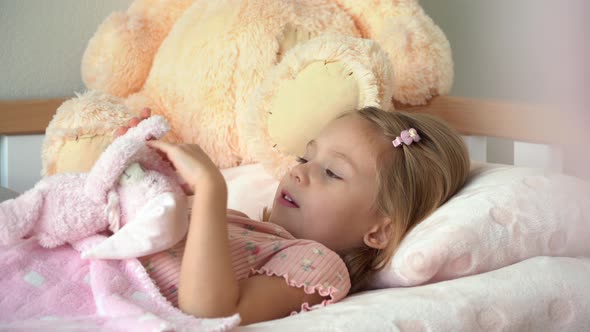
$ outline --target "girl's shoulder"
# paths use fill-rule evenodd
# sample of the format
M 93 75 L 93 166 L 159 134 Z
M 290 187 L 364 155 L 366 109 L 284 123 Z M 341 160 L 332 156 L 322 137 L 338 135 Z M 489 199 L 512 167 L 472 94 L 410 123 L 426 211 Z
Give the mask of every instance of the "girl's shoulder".
M 305 239 L 297 239 L 280 226 L 273 223 L 259 221 L 237 215 L 228 215 L 229 235 L 234 247 L 241 248 L 238 256 L 248 258 L 252 264 L 248 275 L 264 274 L 270 276 L 283 277 L 289 285 L 304 289 L 308 294 L 317 293 L 321 295 L 331 297 L 324 304 L 335 302 L 345 297 L 350 289 L 351 285 L 349 274 L 345 263 L 338 254 L 320 243 Z

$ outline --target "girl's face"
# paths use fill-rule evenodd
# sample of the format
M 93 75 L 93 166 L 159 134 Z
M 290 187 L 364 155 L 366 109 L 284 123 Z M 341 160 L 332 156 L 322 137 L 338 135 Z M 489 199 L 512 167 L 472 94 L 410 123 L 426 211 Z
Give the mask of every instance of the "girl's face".
M 297 238 L 314 240 L 337 252 L 361 246 L 363 242 L 372 247 L 367 241 L 367 237 L 384 218 L 380 217 L 374 206 L 374 199 L 377 191 L 376 176 L 376 157 L 381 150 L 388 148 L 394 149 L 389 141 L 380 135 L 376 135 L 371 124 L 357 115 L 349 115 L 333 121 L 323 129 L 317 138 L 308 143 L 305 154 L 299 160 L 300 164 L 292 168 L 281 181 L 277 190 L 271 214 L 270 221 L 283 227 Z

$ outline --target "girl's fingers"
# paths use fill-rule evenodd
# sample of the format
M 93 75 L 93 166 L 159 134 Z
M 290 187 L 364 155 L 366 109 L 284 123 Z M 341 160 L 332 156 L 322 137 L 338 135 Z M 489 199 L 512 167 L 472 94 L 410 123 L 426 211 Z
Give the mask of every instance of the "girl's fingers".
M 211 175 L 211 169 L 216 168 L 213 163 L 205 153 L 200 149 L 198 145 L 190 144 L 173 144 L 162 141 L 149 141 L 145 143 L 151 147 L 164 153 L 169 161 L 173 164 L 180 177 L 189 184 L 190 188 L 194 188 L 200 175 Z
M 168 143 L 163 141 L 155 140 L 149 140 L 151 141 L 147 141 L 146 144 L 151 147 L 161 151 L 165 153 L 167 153 L 174 145 Z
M 174 165 L 170 160 L 166 154 L 166 153 L 163 152 L 159 150 L 155 150 L 162 159 L 167 163 L 175 170 L 177 170 L 176 169 Z
M 169 155 L 175 147 L 175 145 L 163 141 L 155 140 L 148 140 L 150 141 L 146 141 L 146 144 L 151 147 L 155 149 L 165 160 L 170 161 L 171 161 Z
M 147 107 L 144 107 L 140 112 L 140 116 L 141 120 L 143 120 L 149 118 L 151 115 L 151 109 Z
M 129 121 L 128 127 L 129 125 L 130 129 L 131 127 L 135 127 L 139 124 L 141 120 L 139 118 L 135 117 L 133 118 Z
M 129 128 L 135 127 L 142 121 L 150 117 L 151 115 L 151 109 L 147 107 L 144 107 L 140 112 L 140 117 L 134 117 L 130 120 L 129 121 L 127 128 L 123 130 L 121 127 L 115 136 L 120 136 L 125 134 Z M 148 140 L 152 140 L 156 138 L 152 137 L 148 137 L 147 141 Z
M 165 142 L 153 140 L 145 142 L 147 145 L 153 148 L 164 161 L 170 164 L 171 168 L 172 167 L 175 171 L 176 169 L 174 165 L 170 160 L 168 156 L 167 151 L 169 151 L 169 147 L 172 146 L 172 145 Z
M 120 126 L 122 127 L 119 127 L 117 131 L 115 133 L 115 137 L 123 136 L 128 130 L 129 128 L 125 126 Z

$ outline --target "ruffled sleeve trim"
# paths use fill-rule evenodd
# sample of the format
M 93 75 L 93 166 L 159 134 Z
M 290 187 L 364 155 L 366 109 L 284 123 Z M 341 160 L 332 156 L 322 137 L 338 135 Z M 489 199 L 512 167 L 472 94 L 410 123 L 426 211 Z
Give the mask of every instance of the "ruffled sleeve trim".
M 337 254 L 320 244 L 316 243 L 293 246 L 280 251 L 273 256 L 265 265 L 257 269 L 255 268 L 251 269 L 249 276 L 260 274 L 270 276 L 283 277 L 289 286 L 303 289 L 307 295 L 316 293 L 329 299 L 323 300 L 320 304 L 311 306 L 308 302 L 302 303 L 300 311 L 309 311 L 338 301 L 344 298 L 348 293 L 351 286 L 349 274 L 343 261 Z M 297 313 L 295 310 L 292 315 Z

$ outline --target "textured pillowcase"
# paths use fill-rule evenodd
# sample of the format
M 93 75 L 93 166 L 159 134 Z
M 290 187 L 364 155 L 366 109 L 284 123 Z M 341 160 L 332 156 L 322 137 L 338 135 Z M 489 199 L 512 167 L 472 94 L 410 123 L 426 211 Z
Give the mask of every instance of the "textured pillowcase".
M 277 180 L 264 170 L 262 164 L 251 164 L 232 168 L 223 169 L 222 173 L 226 181 L 228 189 L 228 208 L 245 213 L 250 219 L 261 220 L 263 209 L 266 207 L 271 210 L 275 193 L 279 183 Z
M 569 256 L 590 255 L 590 184 L 579 179 L 531 168 L 474 163 L 467 183 L 457 194 L 411 231 L 403 240 L 389 265 L 377 275 L 371 286 L 377 288 L 418 285 L 457 278 L 493 270 L 536 256 Z

